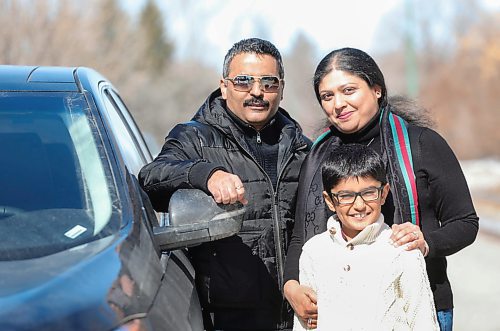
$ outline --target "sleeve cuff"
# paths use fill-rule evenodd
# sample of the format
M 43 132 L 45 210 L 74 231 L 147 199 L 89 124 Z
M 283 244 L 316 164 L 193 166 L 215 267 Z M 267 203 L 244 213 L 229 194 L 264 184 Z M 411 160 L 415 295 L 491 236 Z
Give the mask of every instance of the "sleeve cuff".
M 188 178 L 191 185 L 195 188 L 200 189 L 209 194 L 210 194 L 207 187 L 207 183 L 209 178 L 215 171 L 219 170 L 228 171 L 224 167 L 212 164 L 208 162 L 198 162 L 191 167 Z

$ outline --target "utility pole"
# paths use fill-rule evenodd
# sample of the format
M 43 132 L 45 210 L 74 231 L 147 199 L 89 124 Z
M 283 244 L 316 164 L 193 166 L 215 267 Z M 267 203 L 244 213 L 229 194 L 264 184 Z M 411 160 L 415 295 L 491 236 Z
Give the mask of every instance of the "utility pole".
M 417 61 L 415 46 L 415 32 L 416 22 L 415 15 L 414 4 L 413 0 L 405 0 L 405 70 L 406 81 L 407 89 L 407 95 L 413 98 L 417 97 L 419 90 L 418 68 Z

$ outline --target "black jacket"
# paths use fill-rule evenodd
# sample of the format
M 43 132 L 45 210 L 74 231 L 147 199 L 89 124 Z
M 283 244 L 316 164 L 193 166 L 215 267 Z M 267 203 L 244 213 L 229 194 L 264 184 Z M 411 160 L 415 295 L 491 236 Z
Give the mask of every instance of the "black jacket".
M 419 200 L 420 226 L 430 249 L 426 258 L 427 270 L 437 310 L 453 308 L 453 298 L 450 284 L 447 274 L 447 262 L 446 257 L 469 245 L 475 240 L 478 230 L 478 220 L 467 184 L 459 164 L 452 150 L 441 136 L 431 129 L 410 124 L 408 128 Z M 331 214 L 320 194 L 323 190 L 320 173 L 322 158 L 340 143 L 358 143 L 367 144 L 384 157 L 380 136 L 380 122 L 377 116 L 365 129 L 353 134 L 343 134 L 332 127 L 332 133 L 325 139 L 314 145 L 303 165 L 300 177 L 295 227 L 287 256 L 285 275 L 285 281 L 293 279 L 298 280 L 298 263 L 303 243 L 316 234 L 326 230 L 326 220 Z M 386 223 L 391 225 L 395 217 L 394 200 L 390 194 L 382 209 Z
M 289 243 L 293 226 L 299 169 L 310 147 L 310 142 L 302 133 L 298 124 L 281 108 L 274 118 L 273 126 L 280 131 L 277 168 L 277 182 L 275 190 L 270 178 L 255 159 L 245 137 L 245 130 L 231 117 L 225 107 L 225 103 L 218 90 L 213 92 L 190 122 L 179 124 L 169 133 L 161 152 L 155 160 L 142 169 L 139 176 L 140 182 L 157 210 L 167 210 L 169 196 L 178 188 L 199 188 L 209 193 L 206 186 L 207 179 L 216 169 L 223 169 L 240 177 L 245 187 L 245 195 L 249 202 L 241 231 L 239 235 L 200 245 L 189 250 L 196 272 L 196 280 L 203 308 L 215 312 L 215 327 L 222 329 L 263 330 L 274 330 L 291 327 L 292 316 L 289 307 L 285 307 L 281 290 L 283 282 L 284 255 Z

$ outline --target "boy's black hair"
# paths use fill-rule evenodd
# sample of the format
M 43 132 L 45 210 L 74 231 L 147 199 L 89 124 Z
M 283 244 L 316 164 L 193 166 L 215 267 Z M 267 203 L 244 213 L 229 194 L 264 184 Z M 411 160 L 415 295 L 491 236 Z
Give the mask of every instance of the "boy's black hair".
M 372 148 L 359 144 L 344 144 L 333 150 L 327 158 L 323 161 L 322 168 L 322 177 L 324 190 L 328 192 L 338 184 L 341 180 L 350 178 L 359 177 L 364 178 L 371 177 L 379 181 L 383 184 L 387 183 L 385 167 L 381 158 Z

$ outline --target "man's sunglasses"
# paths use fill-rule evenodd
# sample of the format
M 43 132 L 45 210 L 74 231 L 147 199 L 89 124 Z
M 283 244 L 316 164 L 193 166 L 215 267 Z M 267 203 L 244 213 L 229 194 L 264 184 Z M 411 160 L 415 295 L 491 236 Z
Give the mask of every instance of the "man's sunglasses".
M 277 93 L 279 89 L 280 85 L 283 80 L 275 76 L 262 76 L 258 77 L 247 75 L 238 75 L 233 78 L 224 78 L 232 82 L 235 90 L 243 92 L 249 92 L 252 88 L 255 82 L 257 81 L 260 83 L 260 87 L 264 92 L 273 93 Z

